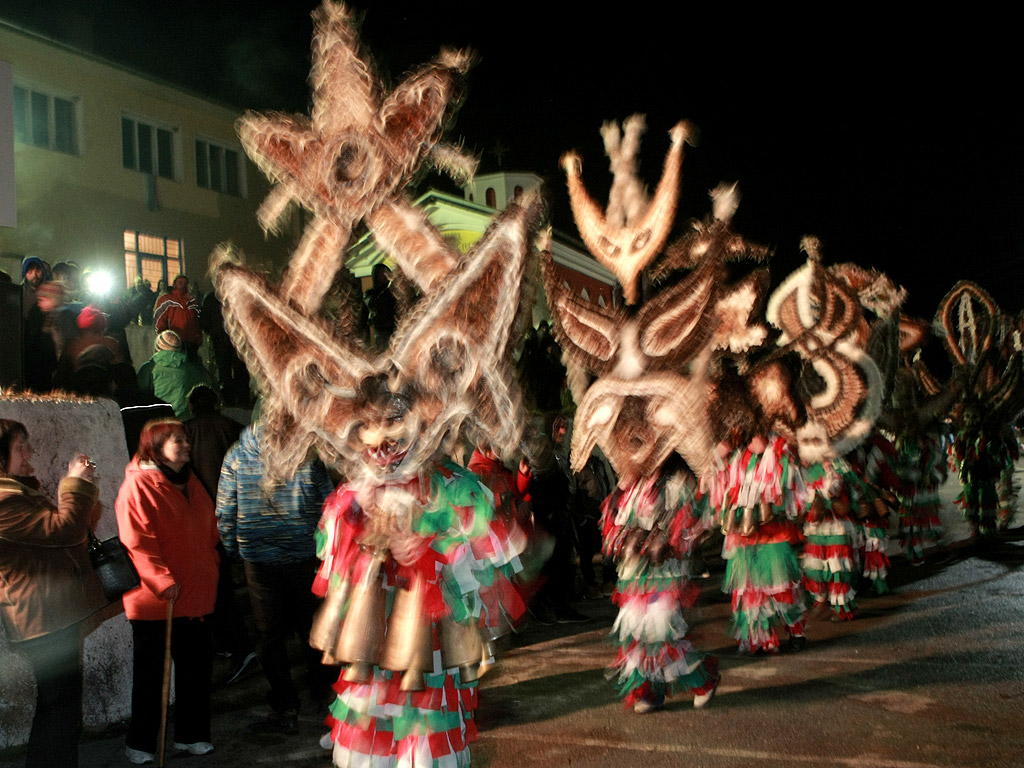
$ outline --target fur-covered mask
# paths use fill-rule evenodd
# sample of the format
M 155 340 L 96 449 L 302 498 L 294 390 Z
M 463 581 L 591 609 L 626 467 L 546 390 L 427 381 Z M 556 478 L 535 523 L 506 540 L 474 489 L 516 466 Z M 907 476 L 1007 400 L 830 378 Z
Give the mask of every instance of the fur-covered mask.
M 229 331 L 264 391 L 268 466 L 274 476 L 288 476 L 302 461 L 313 444 L 324 459 L 345 471 L 352 480 L 368 472 L 378 476 L 383 468 L 398 476 L 411 476 L 433 455 L 452 446 L 464 424 L 474 435 L 485 437 L 503 457 L 515 449 L 521 433 L 520 395 L 509 365 L 509 343 L 522 328 L 523 307 L 529 305 L 523 279 L 535 254 L 530 235 L 540 214 L 540 202 L 532 197 L 525 208 L 511 204 L 449 276 L 443 290 L 423 299 L 399 325 L 387 350 L 378 354 L 334 335 L 324 321 L 306 316 L 280 297 L 262 278 L 242 266 L 228 249 L 220 249 L 214 260 L 215 279 Z M 383 462 L 365 449 L 374 441 L 392 459 Z M 376 432 L 364 428 L 376 423 Z
M 983 420 L 988 427 L 997 429 L 1016 420 L 1024 409 L 1024 367 L 1021 363 L 1022 353 L 1021 334 L 1012 319 L 1003 313 L 992 297 L 981 286 L 969 281 L 958 281 L 942 301 L 937 312 L 936 327 L 942 331 L 947 352 L 964 385 L 959 395 L 961 402 L 953 414 L 959 426 L 965 425 L 969 413 L 977 422 Z
M 655 474 L 673 452 L 680 454 L 694 473 L 702 472 L 714 448 L 707 405 L 714 389 L 713 353 L 727 348 L 740 352 L 763 342 L 767 329 L 748 323 L 765 285 L 758 273 L 735 285 L 725 283 L 724 261 L 747 254 L 748 246 L 728 229 L 739 198 L 733 186 L 714 190 L 714 215 L 670 249 L 683 267 L 695 267 L 685 277 L 634 308 L 600 307 L 578 298 L 559 281 L 549 254 L 542 257 L 544 282 L 556 333 L 570 368 L 570 382 L 578 404 L 572 444 L 572 466 L 582 469 L 595 445 L 600 445 L 624 484 Z M 635 115 L 627 121 L 622 139 L 615 124 L 607 124 L 602 131 L 615 176 L 607 210 L 602 214 L 579 180 L 579 158 L 569 155 L 565 161 L 571 202 L 581 235 L 596 257 L 612 270 L 623 286 L 628 305 L 639 301 L 638 280 L 641 270 L 659 254 L 674 218 L 686 125 L 680 122 L 670 133 L 672 142 L 655 198 L 648 203 L 635 173 L 635 160 L 643 119 Z
M 798 396 L 806 408 L 806 420 L 798 425 L 777 418 L 772 424 L 774 430 L 788 436 L 795 427 L 795 438 L 801 460 L 810 464 L 850 451 L 866 438 L 880 413 L 884 388 L 878 368 L 861 344 L 867 333 L 860 298 L 840 274 L 832 272 L 821 265 L 818 240 L 805 237 L 802 246 L 809 256 L 806 264 L 786 278 L 769 299 L 766 315 L 769 322 L 780 330 L 779 347 L 797 352 L 806 364 L 800 379 Z
M 512 341 L 518 341 L 533 297 L 529 277 L 536 252 L 532 239 L 544 207 L 536 194 L 508 206 L 464 256 L 400 194 L 406 182 L 428 155 L 438 158 L 440 126 L 457 77 L 468 63 L 468 55 L 444 53 L 385 97 L 370 76 L 344 6 L 327 1 L 315 14 L 312 119 L 248 115 L 240 126 L 245 148 L 277 184 L 259 215 L 268 228 L 293 199 L 314 213 L 280 287 L 242 266 L 240 255 L 226 245 L 216 249 L 210 267 L 232 339 L 262 387 L 266 428 L 263 454 L 270 477 L 289 477 L 314 446 L 325 461 L 341 469 L 350 480 L 386 477 L 400 480 L 415 475 L 433 455 L 449 450 L 465 427 L 472 438 L 486 439 L 502 457 L 513 452 L 519 441 L 522 425 L 520 395 L 510 366 Z M 356 337 L 337 333 L 320 314 L 323 296 L 337 273 L 354 224 L 360 221 L 424 296 L 399 323 L 387 349 L 380 352 L 363 347 Z M 452 161 L 454 150 L 439 153 Z
M 602 130 L 615 177 L 605 215 L 583 188 L 576 155 L 564 159 L 573 211 L 582 237 L 597 259 L 610 268 L 622 284 L 627 305 L 639 301 L 638 278 L 648 263 L 654 279 L 689 270 L 676 284 L 663 288 L 636 309 L 595 307 L 573 295 L 558 280 L 549 257 L 543 258 L 545 284 L 558 338 L 569 364 L 570 384 L 579 405 L 573 440 L 572 466 L 582 468 L 595 444 L 602 447 L 624 484 L 655 474 L 673 451 L 679 454 L 695 474 L 701 475 L 712 459 L 715 444 L 775 431 L 800 444 L 802 458 L 810 462 L 847 449 L 864 437 L 878 413 L 881 396 L 880 376 L 857 334 L 865 329 L 859 299 L 838 276 L 827 273 L 813 258 L 774 294 L 767 319 L 780 330 L 783 350 L 754 365 L 750 353 L 765 342 L 768 329 L 756 322 L 767 286 L 767 273 L 758 269 L 738 283 L 729 283 L 726 261 L 767 258 L 768 249 L 748 243 L 729 227 L 740 200 L 735 186 L 722 185 L 712 191 L 713 213 L 658 257 L 675 211 L 685 123 L 675 126 L 662 180 L 650 204 L 635 173 L 635 157 L 643 122 L 635 117 L 627 121 L 623 138 L 614 124 Z M 880 280 L 865 287 L 881 307 L 902 297 L 886 295 L 887 284 Z M 782 358 L 792 351 L 808 362 L 802 375 L 792 376 Z M 723 372 L 727 356 L 736 360 L 735 374 L 727 383 Z

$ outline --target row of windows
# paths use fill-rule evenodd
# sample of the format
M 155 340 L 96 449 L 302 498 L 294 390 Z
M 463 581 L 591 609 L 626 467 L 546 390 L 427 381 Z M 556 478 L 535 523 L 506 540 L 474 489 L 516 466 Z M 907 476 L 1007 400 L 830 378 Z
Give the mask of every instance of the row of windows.
M 77 100 L 59 97 L 26 87 L 14 85 L 14 132 L 16 141 L 73 155 L 79 154 Z M 180 181 L 183 175 L 178 127 L 142 121 L 130 116 L 121 116 L 122 163 L 124 168 L 153 174 L 166 179 Z M 235 196 L 244 196 L 246 192 L 244 158 L 238 149 L 198 138 L 195 142 L 196 170 L 196 184 L 203 188 Z

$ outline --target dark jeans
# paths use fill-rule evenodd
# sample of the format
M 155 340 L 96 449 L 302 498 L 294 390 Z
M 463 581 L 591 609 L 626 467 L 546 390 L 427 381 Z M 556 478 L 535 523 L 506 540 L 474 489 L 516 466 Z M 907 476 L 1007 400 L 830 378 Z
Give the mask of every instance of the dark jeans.
M 306 560 L 281 564 L 269 564 L 244 561 L 245 573 L 249 588 L 254 622 L 259 636 L 258 645 L 261 665 L 270 685 L 269 703 L 276 712 L 298 711 L 300 701 L 291 677 L 287 648 L 288 636 L 293 632 L 298 635 L 306 663 L 309 689 L 314 701 L 326 696 L 333 676 L 331 669 L 320 663 L 321 654 L 309 645 L 309 632 L 318 601 L 310 590 L 319 562 L 315 557 Z
M 182 618 L 173 618 L 171 652 L 174 663 L 174 681 L 176 698 L 173 741 L 187 744 L 210 741 L 212 672 L 212 647 L 211 624 L 210 618 Z M 155 754 L 159 736 L 166 623 L 162 621 L 131 620 L 134 644 L 132 700 L 132 715 L 126 741 L 128 747 Z
M 37 699 L 28 745 L 26 768 L 54 768 L 58 766 L 74 768 L 78 765 L 78 742 L 81 730 L 82 710 L 82 650 L 79 624 L 35 639 L 13 644 L 29 661 L 36 679 Z

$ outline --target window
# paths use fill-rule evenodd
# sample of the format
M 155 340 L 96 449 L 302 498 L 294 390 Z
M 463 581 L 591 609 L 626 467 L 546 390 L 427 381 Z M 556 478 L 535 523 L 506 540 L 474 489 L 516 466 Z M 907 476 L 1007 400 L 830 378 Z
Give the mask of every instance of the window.
M 78 154 L 77 127 L 77 100 L 55 96 L 26 87 L 15 85 L 13 102 L 15 140 L 20 142 L 70 154 Z
M 239 150 L 208 141 L 197 139 L 195 143 L 196 151 L 196 184 L 201 187 L 235 196 L 245 196 L 244 174 L 244 159 Z
M 151 287 L 155 290 L 159 281 L 163 280 L 167 285 L 176 275 L 184 273 L 182 244 L 181 240 L 142 233 L 131 229 L 125 229 L 124 236 L 125 266 L 127 287 L 133 287 L 136 275 L 150 281 Z
M 178 178 L 177 170 L 178 164 L 175 136 L 177 132 L 176 128 L 149 124 L 135 119 L 122 116 L 122 149 L 123 167 L 145 173 L 154 173 L 158 176 L 174 180 Z
M 485 197 L 486 205 L 490 207 L 496 207 L 496 196 L 494 188 L 488 187 L 485 192 Z

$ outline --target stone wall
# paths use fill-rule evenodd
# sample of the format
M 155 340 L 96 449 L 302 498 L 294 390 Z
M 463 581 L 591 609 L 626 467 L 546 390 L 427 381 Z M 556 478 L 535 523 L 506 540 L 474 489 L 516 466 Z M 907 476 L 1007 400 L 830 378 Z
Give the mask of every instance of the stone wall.
M 79 452 L 89 454 L 97 464 L 98 482 L 104 513 L 94 532 L 101 540 L 117 534 L 114 503 L 128 460 L 123 427 L 117 404 L 109 400 L 89 401 L 53 398 L 0 397 L 0 418 L 14 419 L 26 424 L 35 452 L 33 465 L 45 491 L 51 498 L 55 497 L 59 480 L 65 475 L 69 460 Z M 128 718 L 130 714 L 131 667 L 132 645 L 130 628 L 123 612 L 106 621 L 86 638 L 83 707 L 85 727 L 99 729 Z M 35 699 L 34 681 L 26 663 L 10 649 L 0 626 L 0 749 L 27 743 Z

